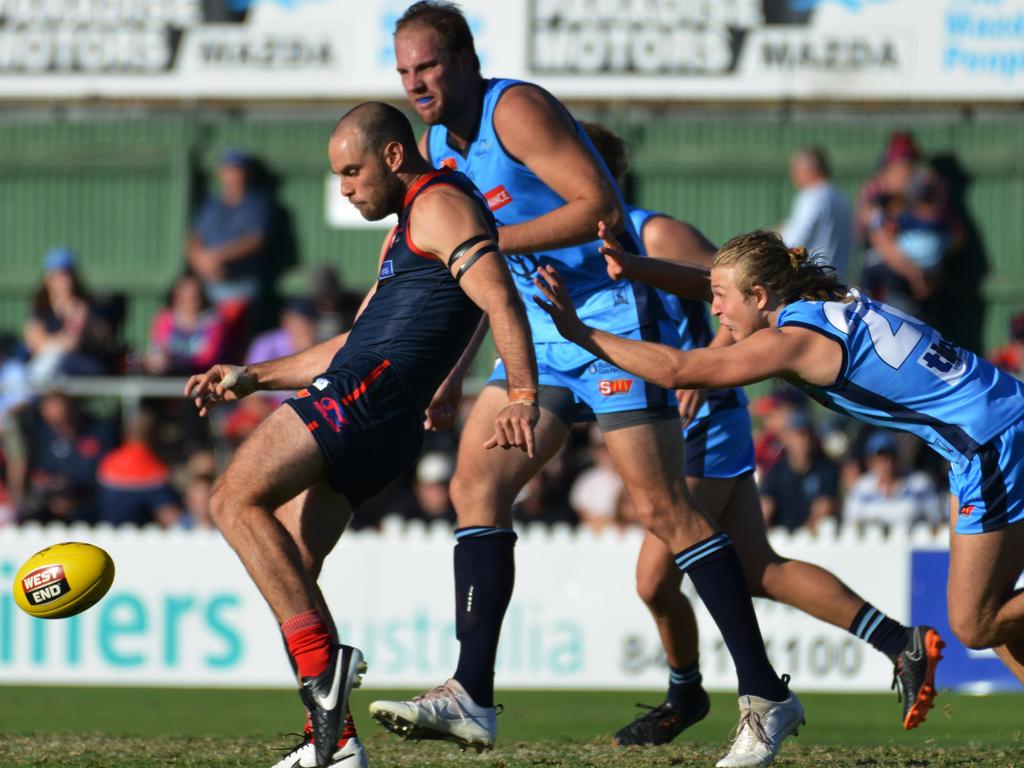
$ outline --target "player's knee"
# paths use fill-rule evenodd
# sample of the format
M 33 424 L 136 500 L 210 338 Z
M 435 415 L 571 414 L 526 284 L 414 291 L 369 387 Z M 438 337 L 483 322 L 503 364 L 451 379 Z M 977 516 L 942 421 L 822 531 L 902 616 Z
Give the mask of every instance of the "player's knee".
M 753 562 L 743 559 L 743 567 L 749 590 L 752 597 L 767 597 L 778 601 L 782 601 L 784 591 L 785 575 L 783 568 L 785 561 L 781 558 L 774 561 L 766 562 Z
M 669 602 L 679 594 L 678 585 L 662 575 L 656 575 L 638 576 L 636 587 L 638 596 L 650 610 L 656 613 L 662 612 Z
M 233 524 L 237 519 L 242 503 L 238 489 L 233 487 L 228 476 L 222 476 L 215 484 L 211 492 L 210 501 L 210 514 L 212 519 L 217 526 L 222 531 Z
M 459 525 L 465 525 L 464 518 L 470 518 L 473 525 L 496 525 L 500 510 L 511 507 L 512 498 L 504 500 L 495 483 L 489 481 L 479 473 L 462 472 L 457 469 L 449 487 L 449 496 L 459 519 Z
M 219 529 L 223 529 L 230 519 L 231 513 L 230 495 L 227 490 L 223 478 L 217 480 L 211 492 L 209 503 L 209 510 L 212 519 Z
M 989 648 L 997 644 L 994 638 L 992 623 L 976 612 L 961 610 L 954 610 L 951 605 L 949 613 L 950 625 L 954 634 L 963 645 L 971 649 L 978 650 Z

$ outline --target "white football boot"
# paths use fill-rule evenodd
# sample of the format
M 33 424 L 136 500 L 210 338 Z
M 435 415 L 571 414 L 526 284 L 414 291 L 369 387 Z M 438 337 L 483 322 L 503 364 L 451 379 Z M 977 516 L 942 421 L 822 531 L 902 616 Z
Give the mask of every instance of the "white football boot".
M 478 753 L 493 747 L 496 737 L 498 708 L 478 706 L 457 680 L 451 678 L 445 683 L 409 701 L 375 701 L 370 706 L 370 714 L 388 730 L 406 739 L 428 739 L 449 740 L 457 743 L 463 748 L 474 748 Z
M 345 740 L 344 744 L 340 744 L 333 756 L 328 766 L 343 768 L 367 768 L 368 764 L 366 753 L 358 737 L 352 737 Z M 316 768 L 317 764 L 314 745 L 312 741 L 308 739 L 272 767 L 274 768 Z
M 791 693 L 785 701 L 775 702 L 756 696 L 748 695 L 739 697 L 740 720 L 734 732 L 735 736 L 729 753 L 716 764 L 716 768 L 732 768 L 742 766 L 766 766 L 773 761 L 784 739 L 791 735 L 797 735 L 799 726 L 805 724 L 803 707 L 795 694 Z M 788 683 L 788 676 L 784 676 L 783 681 Z
M 327 766 L 343 768 L 368 768 L 368 763 L 366 754 L 357 734 L 353 720 L 349 713 L 344 720 L 342 733 L 339 738 L 337 748 Z M 275 764 L 272 768 L 316 768 L 316 756 L 311 734 L 305 733 L 302 741 L 297 745 L 283 758 Z

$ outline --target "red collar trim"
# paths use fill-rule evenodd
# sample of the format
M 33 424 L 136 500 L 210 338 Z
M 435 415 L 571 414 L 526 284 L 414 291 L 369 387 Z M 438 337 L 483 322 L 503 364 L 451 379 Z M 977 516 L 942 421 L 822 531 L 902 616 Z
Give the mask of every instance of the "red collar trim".
M 431 172 L 424 175 L 409 188 L 403 202 L 403 209 L 409 206 L 416 194 L 421 190 L 424 185 L 433 179 L 441 175 L 449 172 L 447 168 Z

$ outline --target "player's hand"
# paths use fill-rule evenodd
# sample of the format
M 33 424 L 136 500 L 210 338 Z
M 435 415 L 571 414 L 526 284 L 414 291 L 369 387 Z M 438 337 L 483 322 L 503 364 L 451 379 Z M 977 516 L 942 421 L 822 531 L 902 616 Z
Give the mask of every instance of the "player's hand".
M 678 410 L 682 424 L 684 428 L 690 424 L 693 420 L 705 401 L 706 395 L 704 390 L 694 390 L 678 389 L 676 392 L 678 403 Z
M 211 408 L 219 403 L 240 400 L 257 390 L 257 382 L 244 366 L 219 364 L 213 366 L 205 373 L 191 376 L 185 386 L 184 395 L 193 398 L 200 416 L 206 416 Z
M 622 279 L 628 279 L 628 273 L 630 262 L 633 256 L 625 251 L 614 236 L 608 229 L 604 222 L 600 221 L 598 225 L 598 237 L 603 241 L 603 245 L 599 248 L 599 252 L 605 257 L 608 276 L 614 281 Z
M 444 380 L 435 393 L 425 412 L 424 429 L 431 431 L 439 431 L 451 429 L 454 425 L 462 395 L 462 378 L 450 376 Z
M 540 266 L 537 271 L 538 277 L 534 279 L 534 284 L 541 292 L 548 301 L 545 301 L 538 296 L 533 297 L 536 304 L 546 311 L 552 318 L 561 335 L 568 340 L 574 340 L 586 331 L 587 327 L 579 318 L 566 288 L 563 280 L 556 270 L 549 266 Z
M 528 457 L 533 458 L 535 445 L 534 428 L 539 418 L 539 409 L 535 404 L 517 403 L 511 403 L 501 410 L 495 418 L 495 434 L 483 445 L 487 449 L 499 447 L 507 450 L 516 446 L 527 453 Z

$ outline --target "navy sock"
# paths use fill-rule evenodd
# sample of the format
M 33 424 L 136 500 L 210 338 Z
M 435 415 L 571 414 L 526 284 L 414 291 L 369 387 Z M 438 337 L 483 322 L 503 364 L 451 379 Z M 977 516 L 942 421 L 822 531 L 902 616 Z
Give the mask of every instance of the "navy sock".
M 859 610 L 850 626 L 848 631 L 860 639 L 869 643 L 875 648 L 894 660 L 905 649 L 910 633 L 910 629 L 891 619 L 869 603 L 865 602 L 864 606 Z
M 454 677 L 478 705 L 493 707 L 494 669 L 502 621 L 512 595 L 514 580 L 514 547 L 517 537 L 512 529 L 477 526 L 455 529 L 457 542 L 454 552 L 456 615 L 456 634 L 460 644 L 459 662 Z
M 682 708 L 692 696 L 696 689 L 701 687 L 702 678 L 699 668 L 699 662 L 695 662 L 683 668 L 669 667 L 669 685 L 666 699 L 676 708 Z
M 773 701 L 784 701 L 789 695 L 788 689 L 775 672 L 767 656 L 742 567 L 728 536 L 720 532 L 675 555 L 675 561 L 680 570 L 689 575 L 698 593 L 717 625 L 736 667 L 739 695 L 754 695 Z

